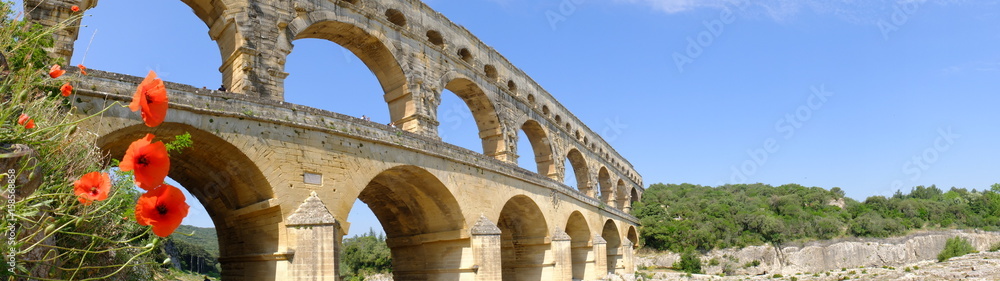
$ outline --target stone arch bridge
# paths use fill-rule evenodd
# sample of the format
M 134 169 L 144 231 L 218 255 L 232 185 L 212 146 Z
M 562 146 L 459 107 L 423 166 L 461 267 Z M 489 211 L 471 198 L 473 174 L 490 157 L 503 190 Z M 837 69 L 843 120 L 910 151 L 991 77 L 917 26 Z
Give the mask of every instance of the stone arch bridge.
M 632 256 L 637 240 L 638 220 L 629 214 L 631 204 L 643 195 L 642 179 L 629 162 L 525 74 L 477 38 L 418 0 L 182 0 L 209 28 L 209 37 L 219 45 L 223 83 L 231 92 L 212 91 L 167 82 L 171 106 L 165 122 L 157 128 L 144 127 L 138 115 L 118 105 L 80 127 L 100 136 L 97 145 L 114 157 L 121 157 L 130 141 L 150 132 L 166 140 L 185 132 L 191 133 L 197 146 L 173 158 L 170 177 L 182 184 L 208 209 L 218 231 L 224 280 L 337 280 L 340 242 L 350 225 L 345 221 L 357 198 L 366 203 L 383 225 L 392 254 L 395 280 L 541 280 L 602 279 L 609 273 L 629 274 L 634 271 Z M 395 128 L 283 101 L 284 60 L 293 50 L 294 39 L 317 38 L 333 41 L 356 54 L 377 77 Z M 141 78 L 90 69 L 88 76 L 78 76 L 76 106 L 80 114 L 93 114 L 115 102 L 127 103 Z M 445 88 L 462 98 L 474 115 L 484 153 L 474 152 L 439 141 L 436 109 Z M 30 19 L 50 26 L 70 19 L 72 4 L 87 9 L 97 6 L 97 0 L 25 0 Z M 71 58 L 80 22 L 56 32 L 55 56 Z M 538 168 L 530 171 L 516 166 L 518 153 L 533 153 Z M 575 171 L 577 188 L 562 184 L 567 168 Z M 532 147 L 517 148 L 518 130 L 526 134 Z M 572 167 L 562 166 L 567 158 Z

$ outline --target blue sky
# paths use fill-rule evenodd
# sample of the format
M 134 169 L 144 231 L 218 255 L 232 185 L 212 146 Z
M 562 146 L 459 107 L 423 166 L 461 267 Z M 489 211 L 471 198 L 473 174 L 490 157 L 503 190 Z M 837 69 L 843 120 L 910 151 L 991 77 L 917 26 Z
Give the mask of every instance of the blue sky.
M 996 1 L 833 1 L 561 0 L 436 1 L 426 3 L 479 37 L 528 74 L 628 159 L 644 177 L 645 183 L 690 183 L 708 185 L 747 182 L 844 188 L 848 196 L 860 200 L 872 195 L 886 195 L 918 185 L 983 189 L 999 181 L 1000 121 L 1000 6 Z M 152 68 L 168 81 L 217 88 L 221 80 L 218 47 L 207 35 L 207 29 L 181 1 L 143 1 L 105 0 L 87 13 L 72 65 L 85 60 L 87 67 L 141 76 Z M 367 115 L 377 122 L 388 123 L 388 113 L 376 79 L 352 53 L 326 40 L 298 39 L 286 65 L 286 101 L 356 116 Z M 444 140 L 481 152 L 470 113 L 456 96 L 447 94 L 439 111 Z M 379 226 L 367 211 L 351 214 L 352 234 Z M 186 224 L 209 225 L 204 215 L 193 212 Z

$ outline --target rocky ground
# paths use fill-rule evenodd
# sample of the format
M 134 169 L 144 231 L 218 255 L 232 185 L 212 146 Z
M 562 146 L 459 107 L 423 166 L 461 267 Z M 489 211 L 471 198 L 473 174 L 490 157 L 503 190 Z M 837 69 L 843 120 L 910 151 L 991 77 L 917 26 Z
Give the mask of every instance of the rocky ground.
M 988 280 L 993 281 L 1000 280 L 1000 252 L 984 252 L 953 258 L 944 262 L 939 262 L 931 260 L 916 262 L 897 267 L 869 267 L 847 268 L 822 272 L 808 272 L 780 275 L 743 275 L 725 276 L 696 274 L 689 277 L 686 274 L 664 270 L 646 270 L 640 271 L 640 275 L 650 276 L 652 278 L 640 278 L 636 280 L 692 280 L 798 280 L 802 281 L 813 280 L 831 281 L 836 280 L 906 280 L 910 281 L 923 280 Z
M 915 232 L 905 236 L 888 238 L 843 238 L 839 239 L 796 243 L 786 243 L 778 247 L 770 245 L 751 246 L 743 248 L 714 250 L 702 255 L 702 271 L 709 275 L 714 275 L 771 276 L 778 274 L 786 276 L 807 272 L 835 272 L 845 268 L 876 268 L 891 267 L 902 268 L 906 265 L 928 260 L 934 260 L 944 247 L 949 238 L 960 237 L 968 241 L 976 250 L 985 252 L 995 245 L 1000 245 L 1000 232 L 991 232 L 968 230 L 940 230 Z M 681 258 L 677 253 L 641 251 L 636 255 L 635 265 L 639 268 L 669 268 Z

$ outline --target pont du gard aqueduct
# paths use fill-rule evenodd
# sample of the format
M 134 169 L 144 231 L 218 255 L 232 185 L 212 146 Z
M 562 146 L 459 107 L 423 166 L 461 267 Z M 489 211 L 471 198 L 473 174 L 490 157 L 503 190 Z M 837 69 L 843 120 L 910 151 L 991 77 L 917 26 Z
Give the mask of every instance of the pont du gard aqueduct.
M 209 28 L 208 37 L 217 43 L 222 63 L 219 67 L 226 93 L 167 82 L 171 109 L 164 124 L 150 129 L 128 108 L 113 106 L 100 118 L 91 118 L 80 127 L 99 136 L 97 145 L 114 158 L 121 158 L 130 142 L 150 132 L 166 140 L 189 131 L 197 145 L 173 158 L 169 176 L 189 190 L 209 212 L 218 232 L 223 280 L 338 280 L 340 243 L 350 226 L 346 218 L 358 198 L 368 205 L 383 227 L 391 250 L 394 280 L 594 280 L 634 272 L 633 253 L 638 241 L 638 220 L 630 214 L 630 206 L 643 195 L 642 179 L 631 164 L 538 84 L 477 37 L 418 0 L 182 0 Z M 377 77 L 394 127 L 284 101 L 284 63 L 298 38 L 327 39 L 355 53 Z M 142 78 L 90 69 L 89 75 L 78 77 L 76 105 L 79 114 L 92 114 L 117 101 L 127 104 Z M 442 142 L 437 131 L 437 108 L 445 88 L 460 97 L 472 112 L 482 143 L 482 154 Z M 98 0 L 24 0 L 31 20 L 51 27 L 71 18 L 70 7 L 95 8 Z M 77 21 L 58 31 L 52 55 L 70 59 L 81 23 Z M 533 153 L 538 169 L 528 170 L 516 166 L 517 156 Z M 576 188 L 562 183 L 568 169 L 574 169 Z M 516 147 L 519 129 L 529 138 L 530 147 Z

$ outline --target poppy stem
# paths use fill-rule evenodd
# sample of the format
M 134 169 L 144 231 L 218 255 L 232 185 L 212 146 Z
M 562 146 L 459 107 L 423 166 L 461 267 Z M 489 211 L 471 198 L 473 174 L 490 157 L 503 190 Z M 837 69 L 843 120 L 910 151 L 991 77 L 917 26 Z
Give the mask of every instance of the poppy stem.
M 74 126 L 80 123 L 96 116 L 102 115 L 112 107 L 116 104 L 120 104 L 120 101 L 115 101 L 113 104 L 106 107 L 102 110 L 96 113 L 80 119 L 75 121 L 61 124 L 54 126 L 42 128 L 38 130 L 35 130 L 27 135 L 26 137 L 31 137 L 35 135 L 43 132 L 55 130 L 55 129 L 68 126 Z
M 86 260 L 86 257 L 88 253 L 92 250 L 96 242 L 97 241 L 91 240 L 91 242 L 86 251 L 83 251 L 83 255 L 80 257 L 80 261 L 73 273 L 70 277 L 69 280 L 73 280 L 77 274 L 80 270 Z

